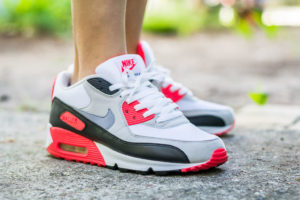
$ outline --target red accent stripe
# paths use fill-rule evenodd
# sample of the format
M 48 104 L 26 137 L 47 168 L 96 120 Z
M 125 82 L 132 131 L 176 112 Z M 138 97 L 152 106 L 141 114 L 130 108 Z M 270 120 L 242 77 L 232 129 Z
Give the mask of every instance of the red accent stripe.
M 51 127 L 50 130 L 51 135 L 53 142 L 48 146 L 47 150 L 50 154 L 56 157 L 71 161 L 73 160 L 78 162 L 82 162 L 86 163 L 95 164 L 99 166 L 105 166 L 105 161 L 99 150 L 94 142 L 84 137 L 70 131 L 61 128 L 55 127 Z M 69 145 L 83 147 L 88 149 L 87 154 L 83 154 L 66 151 L 65 151 L 60 148 L 60 144 L 65 144 Z
M 179 89 L 173 92 L 171 90 L 172 84 L 169 84 L 167 87 L 163 88 L 161 88 L 161 92 L 168 98 L 172 99 L 174 103 L 178 102 L 180 100 L 185 96 L 184 94 L 182 95 L 179 94 Z
M 54 90 L 56 82 L 57 76 L 56 76 L 54 80 L 52 86 L 51 97 L 51 101 L 52 103 L 53 99 Z
M 133 125 L 145 122 L 150 120 L 154 118 L 155 115 L 153 114 L 147 117 L 143 117 L 143 114 L 149 109 L 144 109 L 137 111 L 134 108 L 135 104 L 136 105 L 140 103 L 137 101 L 135 101 L 129 104 L 125 101 L 124 102 L 122 105 L 122 110 L 128 124 L 129 125 Z
M 211 168 L 216 167 L 223 164 L 224 163 L 228 160 L 228 158 L 226 150 L 223 148 L 219 148 L 214 151 L 209 161 L 206 162 L 199 165 L 198 165 L 191 167 L 183 169 L 181 169 L 181 172 L 185 173 L 188 172 L 196 172 L 202 170 L 206 170 Z
M 145 53 L 143 49 L 142 42 L 139 42 L 137 49 L 137 54 L 141 56 L 145 63 L 145 64 L 147 68 L 147 65 L 145 57 Z
M 71 113 L 67 111 L 65 112 L 64 113 L 60 115 L 60 119 L 67 124 L 72 127 L 76 129 L 77 130 L 81 131 L 85 128 L 85 124 L 78 118 Z

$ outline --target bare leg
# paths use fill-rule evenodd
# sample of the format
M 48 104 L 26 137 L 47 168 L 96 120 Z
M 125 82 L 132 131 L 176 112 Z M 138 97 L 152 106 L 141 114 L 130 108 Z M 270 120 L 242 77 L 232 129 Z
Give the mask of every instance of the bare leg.
M 126 0 L 72 0 L 72 7 L 73 29 L 75 53 L 74 72 L 72 79 L 73 83 L 88 75 L 93 74 L 97 65 L 112 57 L 126 53 L 125 23 Z
M 140 37 L 142 26 L 144 15 L 147 0 L 129 0 L 127 1 L 126 12 L 126 37 L 127 49 L 128 53 L 132 53 L 133 54 L 137 53 L 137 47 L 140 40 Z

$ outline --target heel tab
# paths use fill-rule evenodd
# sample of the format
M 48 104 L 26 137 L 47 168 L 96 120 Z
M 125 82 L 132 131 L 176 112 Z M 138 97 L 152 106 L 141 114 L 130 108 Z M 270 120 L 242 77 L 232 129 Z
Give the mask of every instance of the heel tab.
M 70 86 L 71 82 L 72 73 L 70 71 L 66 70 L 64 71 L 63 71 L 56 75 L 56 76 L 53 82 L 51 96 L 51 102 L 53 102 L 53 99 L 56 95 L 56 87 L 60 87 L 62 86 L 66 87 Z
M 53 82 L 52 86 L 51 97 L 51 102 L 53 102 L 53 96 L 56 82 L 58 75 L 56 75 Z

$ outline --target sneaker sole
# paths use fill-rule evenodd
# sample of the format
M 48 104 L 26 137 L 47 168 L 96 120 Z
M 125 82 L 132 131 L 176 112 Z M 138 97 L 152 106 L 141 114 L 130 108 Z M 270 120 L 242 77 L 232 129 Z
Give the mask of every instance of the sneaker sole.
M 54 127 L 50 127 L 47 142 L 47 150 L 52 156 L 70 161 L 81 162 L 88 164 L 114 169 L 118 169 L 121 171 L 131 171 L 143 174 L 149 174 L 153 173 L 157 175 L 165 175 L 171 173 L 178 173 L 196 172 L 216 167 L 226 162 L 228 158 L 226 150 L 222 148 L 217 149 L 212 153 L 211 157 L 208 161 L 200 163 L 172 163 L 149 160 L 134 157 L 122 154 L 111 149 L 102 144 L 93 142 L 93 141 L 70 131 L 60 128 Z
M 235 126 L 235 120 L 234 123 L 231 125 L 230 125 L 223 127 L 210 127 L 196 126 L 199 128 L 204 131 L 209 133 L 212 134 L 219 136 L 223 136 L 224 135 L 231 131 Z

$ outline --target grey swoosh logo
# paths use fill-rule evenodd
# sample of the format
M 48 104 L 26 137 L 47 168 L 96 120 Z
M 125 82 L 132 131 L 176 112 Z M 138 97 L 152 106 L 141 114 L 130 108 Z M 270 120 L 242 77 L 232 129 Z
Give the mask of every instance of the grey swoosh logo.
M 99 126 L 105 129 L 109 129 L 114 124 L 115 120 L 114 114 L 112 113 L 111 109 L 108 109 L 108 111 L 106 115 L 102 117 L 93 114 L 87 113 L 89 112 L 82 111 L 78 109 L 75 110 L 77 111 L 82 115 Z

